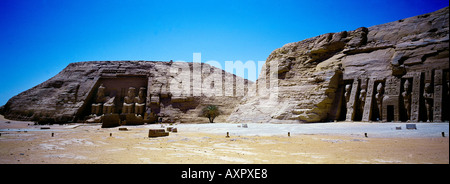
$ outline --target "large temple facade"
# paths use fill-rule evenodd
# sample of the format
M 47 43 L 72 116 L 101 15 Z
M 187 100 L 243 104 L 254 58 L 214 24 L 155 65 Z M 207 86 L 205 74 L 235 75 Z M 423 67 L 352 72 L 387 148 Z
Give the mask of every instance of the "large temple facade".
M 407 73 L 401 77 L 393 76 L 385 78 L 364 78 L 344 79 L 345 89 L 350 89 L 345 92 L 345 98 L 341 99 L 346 103 L 342 110 L 345 111 L 345 121 L 383 121 L 388 122 L 392 121 L 413 122 L 441 122 L 448 119 L 448 115 L 443 112 L 448 112 L 448 105 L 443 102 L 448 102 L 449 94 L 449 73 L 448 69 L 435 68 L 423 71 L 423 72 L 418 71 Z

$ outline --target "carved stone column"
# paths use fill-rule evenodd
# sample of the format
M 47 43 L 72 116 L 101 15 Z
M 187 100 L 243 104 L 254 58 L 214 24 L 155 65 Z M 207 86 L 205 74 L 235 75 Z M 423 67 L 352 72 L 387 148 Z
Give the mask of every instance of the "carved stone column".
M 366 78 L 362 78 L 361 81 L 361 87 L 359 95 L 359 103 L 360 103 L 358 107 L 359 110 L 358 115 L 361 119 L 362 121 L 362 117 L 364 112 L 365 104 L 367 96 L 367 87 L 368 79 Z
M 412 85 L 411 107 L 410 117 L 410 121 L 414 122 L 418 122 L 419 121 L 419 117 L 420 93 L 420 89 L 421 73 L 419 72 L 415 72 L 417 73 L 412 74 L 413 78 Z
M 434 81 L 434 96 L 433 115 L 433 121 L 436 122 L 442 121 L 442 101 L 443 89 L 442 82 L 443 74 L 443 70 L 435 70 Z
M 374 88 L 375 79 L 371 78 L 370 80 L 369 78 L 367 89 L 366 99 L 364 107 L 364 111 L 362 117 L 362 121 L 366 121 L 366 122 L 370 120 L 372 116 L 372 104 Z
M 353 81 L 352 88 L 349 101 L 347 103 L 347 108 L 346 121 L 353 121 L 355 114 L 355 108 L 356 94 L 358 89 L 359 83 L 358 79 L 354 79 Z

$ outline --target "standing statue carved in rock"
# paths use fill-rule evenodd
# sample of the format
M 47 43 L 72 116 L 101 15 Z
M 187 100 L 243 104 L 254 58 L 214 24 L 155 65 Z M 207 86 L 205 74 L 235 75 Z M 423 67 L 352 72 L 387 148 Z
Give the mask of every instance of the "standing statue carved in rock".
M 406 110 L 407 119 L 408 121 L 410 120 L 411 104 L 411 94 L 410 90 L 411 86 L 409 82 L 409 80 L 406 80 L 404 84 L 404 92 L 402 94 L 404 105 L 404 106 Z
M 105 101 L 107 101 L 107 98 L 105 96 L 105 88 L 102 83 L 98 89 L 97 94 L 95 100 L 96 101 L 92 104 L 91 113 L 93 115 L 100 115 L 100 114 L 102 111 L 102 106 Z
M 349 102 L 351 90 L 351 84 L 347 84 L 345 87 L 345 94 L 344 94 L 346 102 L 347 104 Z
M 425 104 L 427 116 L 427 122 L 430 122 L 432 119 L 432 115 L 433 107 L 432 109 L 433 103 L 433 99 L 434 95 L 432 89 L 431 83 L 427 82 L 425 85 L 423 96 L 425 100 Z
M 139 90 L 138 96 L 134 98 L 135 106 L 135 114 L 140 115 L 142 116 L 144 113 L 145 108 L 145 104 L 146 98 L 144 96 L 145 91 L 146 93 L 145 89 L 147 88 L 141 87 Z
M 352 84 L 347 84 L 345 87 L 345 91 L 344 95 L 346 104 L 347 115 L 349 112 L 353 112 L 353 105 L 354 104 L 350 103 L 351 85 Z
M 133 113 L 134 109 L 134 105 L 135 89 L 134 87 L 131 87 L 128 89 L 127 96 L 124 97 L 124 101 L 122 109 L 122 113 L 125 114 Z
M 359 98 L 360 102 L 360 113 L 362 114 L 364 112 L 364 108 L 366 99 L 366 89 L 362 88 L 364 89 L 361 89 Z
M 379 120 L 383 119 L 382 118 L 382 104 L 384 96 L 383 93 L 384 88 L 382 83 L 379 83 L 377 86 L 377 94 L 375 96 L 376 102 L 377 100 L 377 104 L 379 115 Z

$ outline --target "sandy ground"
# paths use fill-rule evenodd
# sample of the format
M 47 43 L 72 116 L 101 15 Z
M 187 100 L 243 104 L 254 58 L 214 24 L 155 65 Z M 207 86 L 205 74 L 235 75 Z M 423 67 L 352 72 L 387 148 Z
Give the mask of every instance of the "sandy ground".
M 0 116 L 0 164 L 37 163 L 134 163 L 142 164 L 151 163 L 173 163 L 177 164 L 192 163 L 231 163 L 235 164 L 260 163 L 276 164 L 335 163 L 379 163 L 383 164 L 400 163 L 432 163 L 449 164 L 449 154 L 448 123 L 426 124 L 418 124 L 418 130 L 405 130 L 405 123 L 393 124 L 371 123 L 340 123 L 318 124 L 248 124 L 248 129 L 236 124 L 221 123 L 213 124 L 191 124 L 173 125 L 178 128 L 178 133 L 170 133 L 168 137 L 148 138 L 148 129 L 162 127 L 160 125 L 123 126 L 129 131 L 119 131 L 119 128 L 101 128 L 101 124 L 77 124 L 42 126 L 36 126 L 31 122 L 9 121 Z M 397 126 L 402 126 L 402 130 L 394 130 Z M 363 132 L 368 132 L 368 138 L 364 137 Z M 445 132 L 446 137 L 441 137 L 441 132 Z M 225 137 L 228 130 L 230 138 Z M 39 129 L 47 126 L 51 129 Z M 291 137 L 286 136 L 289 130 Z

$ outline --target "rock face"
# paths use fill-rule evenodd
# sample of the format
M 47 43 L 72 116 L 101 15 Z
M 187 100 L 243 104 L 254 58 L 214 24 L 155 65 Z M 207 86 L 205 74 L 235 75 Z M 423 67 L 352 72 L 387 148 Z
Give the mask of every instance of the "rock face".
M 52 78 L 10 99 L 4 107 L 5 118 L 20 120 L 32 120 L 41 123 L 92 122 L 102 122 L 101 114 L 105 114 L 112 118 L 103 118 L 103 120 L 114 122 L 113 124 L 120 122 L 128 124 L 141 124 L 146 121 L 151 122 L 157 121 L 168 122 L 208 122 L 207 118 L 199 116 L 203 107 L 210 104 L 218 106 L 223 115 L 217 117 L 217 121 L 224 121 L 240 101 L 243 96 L 226 96 L 221 94 L 206 95 L 198 92 L 209 87 L 211 81 L 220 84 L 218 80 L 225 86 L 225 79 L 230 78 L 247 85 L 253 83 L 206 64 L 170 62 L 142 61 L 94 61 L 86 62 L 71 63 L 62 71 Z M 236 85 L 232 82 L 230 90 L 241 90 Z M 212 74 L 217 74 L 218 78 L 211 80 Z M 114 116 L 108 114 L 120 114 L 120 121 L 118 115 Z M 193 80 L 193 76 L 198 76 L 197 80 Z M 181 86 L 186 88 L 177 88 Z
M 6 118 L 44 122 L 71 122 L 82 121 L 95 122 L 108 121 L 112 124 L 140 124 L 144 122 L 164 121 L 173 122 L 208 122 L 207 118 L 199 117 L 202 108 L 209 104 L 218 106 L 224 114 L 215 121 L 243 122 L 279 122 L 288 123 L 332 121 L 449 121 L 448 110 L 449 86 L 449 7 L 434 12 L 367 28 L 362 27 L 352 31 L 325 34 L 298 42 L 286 44 L 269 55 L 256 84 L 205 64 L 139 61 L 103 61 L 72 63 L 57 75 L 49 80 L 10 99 L 3 109 Z M 239 96 L 239 91 L 244 91 L 247 96 Z M 207 93 L 203 93 L 203 89 L 215 89 Z M 102 114 L 108 117 L 102 119 Z
M 298 42 L 286 44 L 281 48 L 274 50 L 266 60 L 266 65 L 276 61 L 279 65 L 278 70 L 271 73 L 278 74 L 278 98 L 271 98 L 266 94 L 262 94 L 252 97 L 246 97 L 230 116 L 228 120 L 234 122 L 311 122 L 342 120 L 353 121 L 442 121 L 450 118 L 441 112 L 448 111 L 448 107 L 444 102 L 448 101 L 449 78 L 449 7 L 434 12 L 367 28 L 362 27 L 352 31 L 325 34 Z M 268 74 L 261 74 L 256 83 L 258 85 Z

